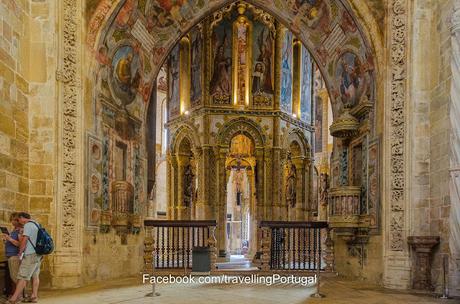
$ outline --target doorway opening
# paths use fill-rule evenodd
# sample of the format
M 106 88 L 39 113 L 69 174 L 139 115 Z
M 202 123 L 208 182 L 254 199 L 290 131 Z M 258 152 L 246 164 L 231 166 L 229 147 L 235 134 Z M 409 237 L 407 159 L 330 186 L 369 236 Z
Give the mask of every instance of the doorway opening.
M 255 171 L 256 161 L 254 155 L 254 143 L 250 138 L 242 134 L 238 134 L 231 139 L 230 149 L 226 161 L 227 176 L 226 221 L 226 252 L 233 258 L 241 258 L 250 257 L 256 249 L 255 239 L 254 234 L 256 230 L 255 216 Z

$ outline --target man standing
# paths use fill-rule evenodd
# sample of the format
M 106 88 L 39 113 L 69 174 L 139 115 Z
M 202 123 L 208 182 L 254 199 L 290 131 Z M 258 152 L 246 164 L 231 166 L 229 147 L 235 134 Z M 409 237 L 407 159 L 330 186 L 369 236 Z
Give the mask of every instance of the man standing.
M 19 251 L 19 256 L 21 260 L 21 264 L 19 268 L 18 279 L 16 289 L 13 295 L 6 303 L 14 304 L 19 303 L 20 299 L 19 298 L 25 288 L 27 281 L 32 280 L 32 293 L 30 298 L 26 302 L 32 303 L 36 303 L 38 299 L 39 275 L 42 257 L 36 253 L 35 248 L 37 240 L 38 230 L 38 224 L 31 220 L 31 216 L 27 213 L 19 211 L 18 216 L 19 223 L 23 225 L 24 229 L 23 232 L 23 236 L 20 242 Z

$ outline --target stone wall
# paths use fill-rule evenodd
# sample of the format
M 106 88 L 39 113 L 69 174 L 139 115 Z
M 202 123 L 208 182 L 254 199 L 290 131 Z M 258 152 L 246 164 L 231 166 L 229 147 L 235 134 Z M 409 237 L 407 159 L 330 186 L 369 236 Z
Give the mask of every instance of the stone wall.
M 435 1 L 436 4 L 433 9 L 435 19 L 433 25 L 437 29 L 436 41 L 433 45 L 437 51 L 437 69 L 433 69 L 435 85 L 431 93 L 431 97 L 429 121 L 431 126 L 430 139 L 430 202 L 429 206 L 430 220 L 430 235 L 441 236 L 441 242 L 436 251 L 433 263 L 432 274 L 433 283 L 436 291 L 442 293 L 443 272 L 442 267 L 443 256 L 449 255 L 449 236 L 450 232 L 449 221 L 451 203 L 449 191 L 450 166 L 449 151 L 449 145 L 451 129 L 449 118 L 451 69 L 450 68 L 452 52 L 451 41 L 451 32 L 452 0 L 446 0 L 442 1 Z M 457 296 L 460 291 L 458 288 L 451 288 L 452 292 L 456 289 Z
M 439 246 L 434 249 L 434 257 L 432 267 L 432 283 L 436 292 L 441 293 L 443 280 L 443 257 L 448 256 L 452 262 L 451 252 L 449 248 L 451 228 L 450 218 L 451 208 L 451 199 L 449 191 L 450 169 L 449 145 L 452 127 L 449 117 L 451 100 L 450 96 L 451 80 L 451 58 L 452 54 L 451 37 L 451 21 L 453 9 L 453 1 L 448 0 L 440 1 L 416 1 L 413 9 L 412 64 L 412 74 L 411 127 L 409 131 L 411 135 L 411 171 L 410 182 L 411 190 L 410 194 L 411 216 L 410 235 L 430 236 L 439 236 L 441 241 Z M 458 294 L 459 290 L 453 287 L 456 270 L 451 262 L 451 293 Z M 412 251 L 412 264 L 414 256 Z
M 56 132 L 55 121 L 56 108 L 55 85 L 55 34 L 54 1 L 23 1 L 5 0 L 0 3 L 1 28 L 2 36 L 0 46 L 0 89 L 1 93 L 0 114 L 0 216 L 0 223 L 6 222 L 11 211 L 28 211 L 53 233 L 54 229 L 54 221 L 52 217 L 55 169 L 55 136 Z M 45 285 L 49 278 L 49 259 L 46 259 L 42 277 Z

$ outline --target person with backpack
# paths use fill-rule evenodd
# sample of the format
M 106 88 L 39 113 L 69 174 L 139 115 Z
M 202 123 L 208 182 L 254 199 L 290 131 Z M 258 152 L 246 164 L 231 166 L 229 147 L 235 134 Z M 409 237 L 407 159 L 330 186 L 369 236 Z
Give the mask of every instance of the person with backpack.
M 19 257 L 21 261 L 18 273 L 18 279 L 15 292 L 7 302 L 10 304 L 15 304 L 20 302 L 20 297 L 26 285 L 26 283 L 32 279 L 32 293 L 30 298 L 24 302 L 37 303 L 38 299 L 39 277 L 41 263 L 43 255 L 51 253 L 54 247 L 51 237 L 48 234 L 39 224 L 32 220 L 30 214 L 23 212 L 19 212 L 17 216 L 18 216 L 19 223 L 23 225 L 23 232 L 19 248 Z

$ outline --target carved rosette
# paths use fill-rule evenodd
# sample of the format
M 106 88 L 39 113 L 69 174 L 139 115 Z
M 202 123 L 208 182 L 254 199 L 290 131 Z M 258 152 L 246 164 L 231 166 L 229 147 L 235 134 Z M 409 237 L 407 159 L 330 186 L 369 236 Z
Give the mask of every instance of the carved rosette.
M 406 74 L 407 66 L 406 60 L 407 54 L 407 0 L 393 0 L 391 7 L 391 49 L 390 53 L 391 67 L 391 75 L 390 94 L 391 98 L 390 121 L 390 147 L 391 151 L 390 160 L 391 171 L 390 178 L 390 240 L 390 250 L 395 251 L 404 251 L 405 227 L 405 209 L 404 205 L 405 187 L 405 127 Z

